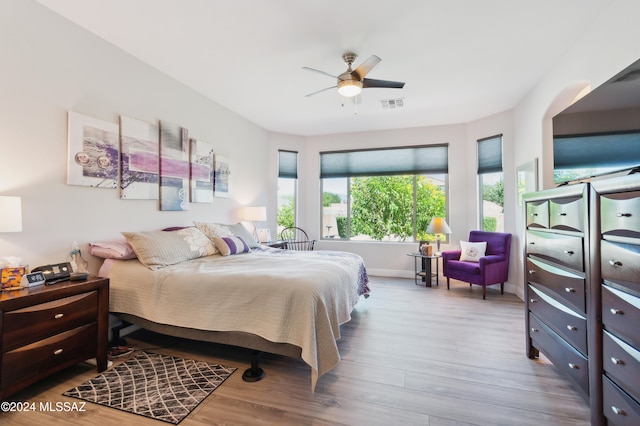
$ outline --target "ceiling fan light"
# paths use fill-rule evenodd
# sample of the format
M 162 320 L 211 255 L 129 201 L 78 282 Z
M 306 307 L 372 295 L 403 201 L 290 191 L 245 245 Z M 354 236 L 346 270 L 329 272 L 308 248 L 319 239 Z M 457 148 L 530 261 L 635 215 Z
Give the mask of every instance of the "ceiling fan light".
M 353 80 L 346 80 L 338 82 L 338 91 L 340 95 L 347 97 L 352 97 L 356 96 L 361 93 L 362 87 L 362 82 Z

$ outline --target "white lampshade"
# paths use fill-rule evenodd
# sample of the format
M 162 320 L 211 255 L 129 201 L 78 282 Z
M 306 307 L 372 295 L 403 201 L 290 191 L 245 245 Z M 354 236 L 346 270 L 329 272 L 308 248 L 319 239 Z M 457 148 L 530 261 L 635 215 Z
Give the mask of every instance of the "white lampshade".
M 427 233 L 436 234 L 451 234 L 452 232 L 448 225 L 444 219 L 440 217 L 434 217 L 431 221 L 426 230 Z
M 0 232 L 22 232 L 22 220 L 21 197 L 13 196 L 0 196 Z
M 266 207 L 244 207 L 242 214 L 243 219 L 246 221 L 256 222 L 259 221 L 267 221 L 267 214 Z

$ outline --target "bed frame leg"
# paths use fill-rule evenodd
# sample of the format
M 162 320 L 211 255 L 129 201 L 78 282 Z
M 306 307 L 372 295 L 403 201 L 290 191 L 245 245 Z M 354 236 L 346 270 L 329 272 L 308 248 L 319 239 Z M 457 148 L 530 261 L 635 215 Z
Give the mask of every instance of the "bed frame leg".
M 123 346 L 127 344 L 125 340 L 120 337 L 120 331 L 123 329 L 128 327 L 132 325 L 132 324 L 125 321 L 122 321 L 122 323 L 113 327 L 112 326 L 111 332 L 112 330 L 112 339 L 110 343 L 111 348 L 112 347 L 119 346 Z
M 254 382 L 259 381 L 264 378 L 265 374 L 263 370 L 258 366 L 260 354 L 261 356 L 262 352 L 258 351 L 254 351 L 251 356 L 251 367 L 244 372 L 242 377 L 244 381 L 249 382 Z

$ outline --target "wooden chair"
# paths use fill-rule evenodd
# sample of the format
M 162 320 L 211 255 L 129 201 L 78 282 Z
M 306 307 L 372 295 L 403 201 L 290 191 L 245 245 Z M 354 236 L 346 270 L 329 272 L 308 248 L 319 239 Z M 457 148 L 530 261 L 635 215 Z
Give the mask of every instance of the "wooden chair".
M 289 227 L 282 230 L 280 234 L 280 238 L 285 244 L 284 248 L 289 250 L 304 251 L 312 251 L 314 248 L 315 240 L 310 240 L 307 233 L 303 229 L 296 227 Z

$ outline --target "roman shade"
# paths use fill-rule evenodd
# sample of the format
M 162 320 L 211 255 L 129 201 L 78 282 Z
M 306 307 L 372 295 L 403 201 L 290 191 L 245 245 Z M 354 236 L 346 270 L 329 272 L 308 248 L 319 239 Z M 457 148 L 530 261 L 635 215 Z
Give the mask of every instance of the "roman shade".
M 409 147 L 342 151 L 320 152 L 321 169 L 320 178 L 330 178 L 362 176 L 398 175 L 409 174 L 448 173 L 448 143 L 439 145 L 417 146 Z
M 478 174 L 484 174 L 489 173 L 502 172 L 502 134 L 488 138 L 478 140 L 477 150 L 478 152 Z
M 640 165 L 640 132 L 592 134 L 561 136 L 554 136 L 554 170 L 589 168 L 624 169 Z
M 282 150 L 278 150 L 278 178 L 291 178 L 298 179 L 297 170 L 297 158 L 298 152 L 292 151 Z

